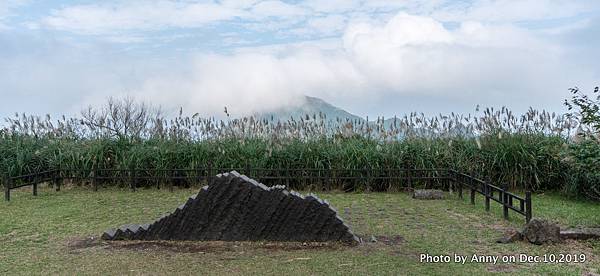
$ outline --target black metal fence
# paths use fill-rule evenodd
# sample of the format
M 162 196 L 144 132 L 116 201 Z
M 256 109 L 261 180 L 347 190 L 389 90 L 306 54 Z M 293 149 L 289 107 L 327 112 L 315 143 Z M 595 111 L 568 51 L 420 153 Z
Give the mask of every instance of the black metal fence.
M 531 191 L 525 191 L 525 197 L 521 197 L 510 192 L 503 188 L 498 187 L 487 182 L 472 176 L 452 170 L 451 170 L 454 182 L 458 184 L 459 188 L 459 197 L 462 197 L 462 187 L 463 185 L 467 186 L 470 191 L 470 198 L 471 204 L 475 204 L 475 198 L 477 193 L 478 193 L 484 196 L 486 212 L 490 210 L 490 204 L 492 200 L 502 205 L 504 218 L 508 219 L 510 209 L 517 213 L 524 216 L 527 222 L 529 222 L 532 216 Z
M 154 186 L 158 188 L 165 184 L 171 191 L 174 186 L 205 182 L 209 184 L 215 175 L 222 172 L 235 170 L 268 185 L 285 185 L 290 188 L 299 187 L 310 187 L 305 184 L 318 184 L 323 190 L 329 190 L 333 187 L 341 187 L 345 190 L 354 190 L 358 187 L 368 190 L 374 190 L 387 191 L 393 188 L 439 188 L 449 190 L 457 190 L 461 199 L 463 195 L 463 189 L 470 190 L 472 204 L 474 204 L 476 192 L 484 196 L 486 212 L 490 210 L 490 202 L 494 201 L 502 205 L 504 218 L 508 219 L 510 209 L 523 216 L 528 222 L 532 216 L 531 192 L 527 191 L 524 198 L 475 177 L 450 169 L 381 169 L 375 170 L 366 168 L 362 169 L 313 169 L 299 168 L 287 169 L 279 168 L 275 169 L 257 168 L 217 168 L 209 166 L 192 169 L 74 169 L 51 170 L 27 175 L 15 176 L 4 176 L 3 181 L 6 202 L 10 200 L 10 193 L 12 189 L 28 186 L 33 186 L 33 196 L 37 195 L 37 186 L 41 183 L 51 183 L 58 192 L 64 180 L 87 181 L 95 191 L 102 185 L 108 182 L 119 183 L 127 183 L 132 192 L 141 186 Z
M 398 187 L 416 187 L 450 189 L 452 179 L 448 170 L 444 169 L 385 169 L 377 170 L 365 168 L 361 169 L 323 169 L 293 168 L 289 169 L 279 168 L 253 168 L 249 167 L 241 168 L 230 167 L 224 168 L 217 168 L 208 166 L 194 169 L 125 169 L 61 170 L 60 177 L 64 179 L 86 181 L 96 190 L 100 186 L 110 183 L 127 183 L 132 190 L 142 186 L 155 186 L 160 189 L 161 185 L 169 187 L 193 184 L 202 182 L 209 183 L 212 177 L 218 173 L 235 170 L 267 185 L 285 185 L 292 189 L 303 189 L 309 187 L 320 187 L 324 190 L 330 190 L 336 188 L 346 191 L 358 190 L 385 191 Z
M 5 195 L 5 200 L 8 201 L 10 200 L 10 193 L 11 189 L 15 189 L 27 186 L 32 186 L 34 196 L 37 196 L 37 192 L 38 184 L 48 182 L 52 182 L 57 187 L 57 191 L 61 190 L 60 189 L 60 184 L 58 183 L 60 179 L 58 170 L 49 170 L 31 174 L 12 177 L 5 175 L 3 177 L 3 183 Z

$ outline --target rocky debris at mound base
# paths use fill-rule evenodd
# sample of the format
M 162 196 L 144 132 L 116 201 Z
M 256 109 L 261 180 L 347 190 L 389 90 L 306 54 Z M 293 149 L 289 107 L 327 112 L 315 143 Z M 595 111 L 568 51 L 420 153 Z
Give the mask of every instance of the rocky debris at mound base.
M 526 224 L 522 232 L 525 239 L 531 243 L 539 245 L 547 243 L 557 243 L 561 241 L 560 234 L 560 227 L 556 224 L 543 219 L 533 218 Z
M 588 239 L 600 239 L 600 228 L 575 228 L 571 229 L 560 230 L 560 235 L 561 239 L 587 240 Z
M 504 243 L 502 244 L 512 243 L 518 241 L 523 240 L 523 235 L 520 231 L 513 229 L 509 229 L 505 234 L 505 235 L 495 241 L 498 243 Z
M 524 227 L 522 231 L 511 229 L 506 232 L 504 236 L 496 240 L 497 243 L 510 243 L 521 240 L 525 240 L 531 243 L 538 245 L 549 243 L 557 243 L 561 241 L 560 227 L 556 224 L 543 219 L 533 218 Z
M 510 243 L 525 239 L 531 243 L 539 245 L 547 243 L 555 243 L 569 239 L 575 240 L 600 239 L 600 227 L 592 228 L 576 228 L 561 230 L 557 224 L 542 219 L 534 218 L 528 223 L 524 227 L 523 231 L 519 231 L 514 229 L 510 229 L 501 237 L 496 240 L 497 243 Z
M 142 225 L 130 224 L 106 231 L 101 238 L 107 240 L 181 240 L 230 241 L 318 241 L 337 241 L 349 243 L 358 243 L 359 239 L 342 220 L 328 203 L 313 195 L 303 196 L 293 191 L 287 191 L 284 186 L 265 187 L 265 185 L 233 171 L 229 173 L 217 175 L 214 181 L 208 186 L 203 187 L 197 195 L 191 197 L 173 212 L 160 218 L 152 223 Z
M 523 240 L 527 241 L 533 244 L 540 245 L 548 243 L 557 243 L 562 241 L 560 227 L 556 224 L 543 219 L 533 218 L 524 227 L 522 231 L 519 231 L 515 229 L 510 229 L 501 237 L 496 240 L 497 243 L 503 243 L 505 244 Z
M 440 190 L 428 189 L 418 189 L 414 190 L 412 198 L 416 199 L 425 200 L 435 200 L 444 199 L 444 192 Z

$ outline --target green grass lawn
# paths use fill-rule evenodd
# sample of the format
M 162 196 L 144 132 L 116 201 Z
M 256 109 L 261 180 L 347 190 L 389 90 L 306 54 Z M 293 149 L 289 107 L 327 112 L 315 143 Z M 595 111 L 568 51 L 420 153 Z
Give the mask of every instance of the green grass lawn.
M 523 242 L 511 244 L 498 244 L 493 241 L 509 227 L 522 227 L 523 218 L 511 212 L 511 220 L 503 221 L 500 208 L 494 202 L 490 213 L 485 213 L 480 197 L 475 207 L 466 200 L 458 200 L 454 195 L 443 201 L 417 201 L 402 193 L 363 193 L 359 194 L 321 193 L 320 197 L 328 200 L 359 236 L 368 237 L 375 236 L 379 241 L 351 247 L 335 244 L 187 242 L 106 242 L 96 240 L 104 230 L 125 224 L 149 222 L 167 212 L 172 211 L 198 189 L 177 189 L 173 192 L 151 189 L 141 189 L 134 193 L 114 188 L 94 192 L 89 189 L 74 187 L 56 193 L 48 188 L 41 188 L 37 197 L 33 197 L 27 189 L 13 191 L 12 202 L 0 202 L 0 275 L 27 274 L 198 274 L 253 274 L 384 275 L 453 275 L 503 273 L 530 275 L 584 275 L 588 273 L 600 273 L 600 242 L 580 242 L 570 241 L 557 245 L 536 246 Z M 534 216 L 552 219 L 564 226 L 587 225 L 600 225 L 600 204 L 564 199 L 554 193 L 533 196 Z M 524 254 L 533 255 L 568 253 L 586 255 L 587 259 L 584 263 L 545 264 L 517 263 L 492 264 L 488 263 L 422 263 L 419 258 L 421 253 L 433 255 L 464 255 L 483 254 L 500 256 Z

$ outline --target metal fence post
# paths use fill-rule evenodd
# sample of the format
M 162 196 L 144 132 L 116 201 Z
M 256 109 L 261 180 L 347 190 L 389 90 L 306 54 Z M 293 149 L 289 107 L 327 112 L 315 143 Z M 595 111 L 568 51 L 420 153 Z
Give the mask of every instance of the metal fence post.
M 290 184 L 291 172 L 289 168 L 289 163 L 287 167 L 286 165 L 286 188 L 290 189 L 289 188 Z
M 508 219 L 509 217 L 509 207 L 508 209 L 509 196 L 505 189 L 504 188 L 502 189 L 503 201 L 502 199 L 503 205 L 503 213 L 504 219 Z
M 275 176 L 278 178 L 274 179 L 277 184 L 277 185 L 281 185 L 282 183 L 283 182 L 281 178 L 280 178 L 283 173 L 281 163 L 278 163 L 277 174 Z
M 407 169 L 408 183 L 408 187 L 409 189 L 412 188 L 412 184 L 411 169 Z
M 453 172 L 453 182 L 454 180 L 455 184 L 458 183 L 458 187 L 459 197 L 461 200 L 463 197 L 463 185 L 462 180 L 459 180 L 458 177 L 458 172 L 454 171 Z
M 10 201 L 10 189 L 12 186 L 10 177 L 9 177 L 6 175 L 4 175 L 3 180 L 5 195 L 5 201 Z
M 37 194 L 38 183 L 37 183 L 40 179 L 39 175 L 37 175 L 34 177 L 33 190 L 32 188 L 33 192 L 33 196 L 37 196 L 38 192 Z
M 169 176 L 170 176 L 169 183 L 170 183 L 169 187 L 169 191 L 172 192 L 174 191 L 175 177 L 174 173 L 175 174 L 173 169 L 170 169 Z
M 471 187 L 470 190 L 470 198 L 471 204 L 473 204 L 474 206 L 475 202 L 475 198 L 476 192 L 475 188 Z
M 212 162 L 210 162 L 208 163 L 207 176 L 207 185 L 209 185 L 209 187 L 212 183 Z
M 196 170 L 196 185 L 200 184 L 201 181 L 202 183 L 202 168 L 198 167 Z
M 130 172 L 131 179 L 130 182 L 130 187 L 133 192 L 137 191 L 136 190 L 136 189 L 137 171 L 135 167 L 133 167 Z
M 54 179 L 54 183 L 55 189 L 57 192 L 60 191 L 61 174 L 61 170 L 59 169 L 55 171 Z
M 97 175 L 97 171 L 93 166 L 92 169 L 91 174 L 91 178 L 92 186 L 94 191 L 98 191 L 98 186 L 96 177 Z
M 442 189 L 447 189 L 452 192 L 454 192 L 454 187 L 451 187 L 450 180 L 450 176 L 449 171 L 442 175 L 444 176 L 441 181 L 442 181 Z
M 263 183 L 259 180 L 261 180 L 261 174 L 265 175 L 264 174 L 263 168 L 259 168 L 255 167 L 254 170 L 255 175 L 254 179 L 258 182 L 259 182 Z M 225 170 L 227 170 L 226 168 Z
M 526 211 L 526 222 L 528 222 L 531 220 L 532 216 L 532 204 L 531 195 L 531 191 L 526 191 L 525 197 Z
M 485 207 L 486 211 L 490 212 L 490 203 L 491 191 L 490 186 L 486 183 L 484 192 L 485 196 Z
M 157 190 L 160 190 L 160 186 L 161 182 L 164 178 L 164 172 L 160 169 L 156 169 L 154 170 L 154 174 L 156 177 L 156 186 Z
M 365 187 L 370 193 L 372 186 L 371 188 L 370 181 L 370 172 L 366 165 L 363 170 L 364 175 L 363 173 L 362 175 L 364 180 L 362 181 L 365 181 Z M 357 187 L 354 188 L 357 189 Z
M 427 179 L 426 186 L 425 184 L 426 189 L 432 189 L 434 188 L 434 184 L 433 183 L 435 182 L 433 178 L 433 175 L 435 175 L 435 172 L 433 171 L 424 171 L 425 177 Z

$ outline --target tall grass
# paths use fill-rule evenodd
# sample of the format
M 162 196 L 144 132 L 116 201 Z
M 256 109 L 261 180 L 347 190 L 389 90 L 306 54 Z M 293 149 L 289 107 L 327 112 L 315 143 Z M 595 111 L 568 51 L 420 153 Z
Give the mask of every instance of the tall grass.
M 96 115 L 89 111 L 84 112 L 82 118 L 68 118 L 64 117 L 54 120 L 48 114 L 44 117 L 17 113 L 14 117 L 4 119 L 7 125 L 0 131 L 5 135 L 16 134 L 47 138 L 72 139 L 111 139 L 198 141 L 228 139 L 262 139 L 272 141 L 330 139 L 348 138 L 356 136 L 383 141 L 396 141 L 411 138 L 439 138 L 472 137 L 482 135 L 498 135 L 513 134 L 542 134 L 550 136 L 570 137 L 576 130 L 577 120 L 565 114 L 559 114 L 531 109 L 524 114 L 517 116 L 503 106 L 501 109 L 487 108 L 476 115 L 442 114 L 430 117 L 414 112 L 404 116 L 385 119 L 381 117 L 374 121 L 340 118 L 329 118 L 324 114 L 308 114 L 283 120 L 273 118 L 249 117 L 238 119 L 219 120 L 214 118 L 201 118 L 196 114 L 192 116 L 184 116 L 182 110 L 175 118 L 167 119 L 160 112 L 152 113 L 148 111 L 143 112 L 144 119 L 134 124 L 131 119 L 124 119 L 135 115 L 122 116 Z M 127 125 L 140 130 L 127 134 Z M 83 118 L 94 118 L 93 122 Z M 125 130 L 115 133 L 115 129 Z M 123 112 L 122 110 L 105 112 Z
M 232 120 L 220 120 L 179 115 L 172 119 L 157 116 L 145 123 L 139 135 L 127 137 L 112 136 L 110 131 L 92 127 L 76 117 L 53 120 L 50 116 L 42 117 L 19 114 L 6 120 L 7 125 L 0 133 L 0 170 L 11 175 L 16 175 L 54 168 L 90 170 L 94 168 L 194 169 L 210 163 L 215 167 L 264 168 L 283 169 L 296 168 L 345 169 L 435 168 L 452 168 L 480 175 L 497 184 L 513 188 L 539 190 L 560 189 L 571 194 L 586 194 L 590 190 L 589 178 L 573 178 L 574 174 L 581 174 L 582 168 L 565 156 L 578 147 L 570 139 L 576 131 L 577 122 L 570 117 L 542 111 L 531 110 L 518 117 L 506 108 L 498 110 L 487 108 L 478 115 L 441 115 L 430 117 L 415 113 L 399 118 L 379 118 L 373 122 L 326 117 L 322 114 L 312 114 L 283 121 L 266 118 L 250 117 Z

